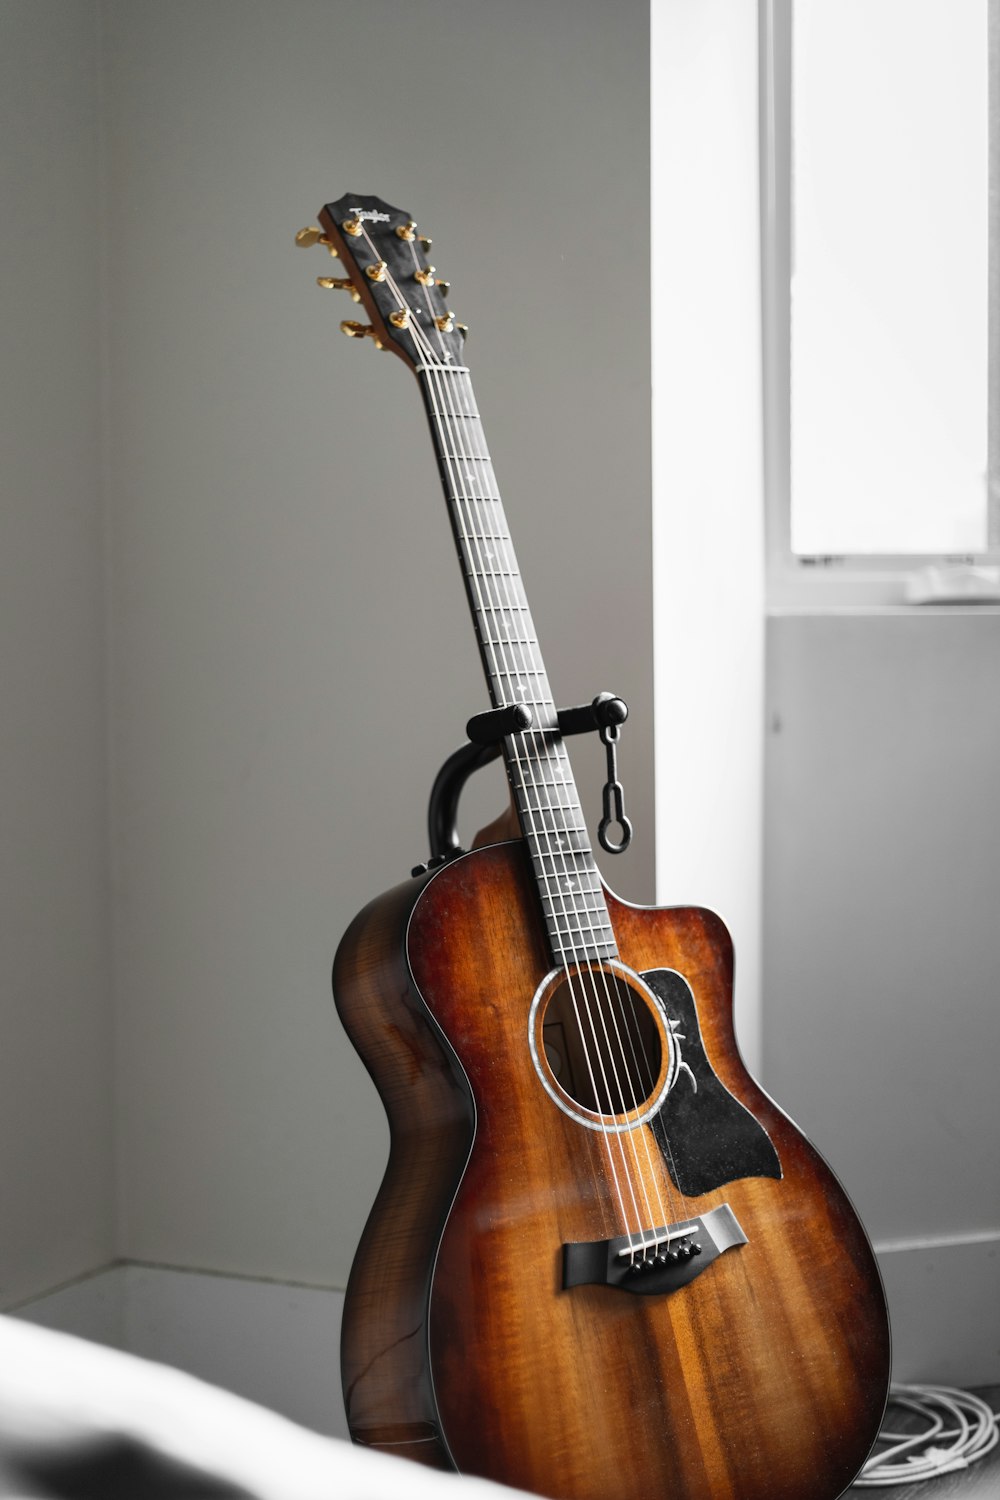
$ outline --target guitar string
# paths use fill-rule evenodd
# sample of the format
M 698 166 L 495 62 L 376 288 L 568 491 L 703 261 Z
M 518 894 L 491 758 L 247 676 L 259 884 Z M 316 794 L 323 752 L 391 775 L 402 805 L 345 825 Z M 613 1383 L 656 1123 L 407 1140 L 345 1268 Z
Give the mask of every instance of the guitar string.
M 630 992 L 617 972 L 612 974 L 610 983 L 618 1003 L 621 1025 L 611 1001 L 607 968 L 598 966 L 607 1002 L 606 1010 L 601 1008 L 593 976 L 593 968 L 588 959 L 589 977 L 594 988 L 606 1046 L 613 1065 L 623 1107 L 621 1112 L 627 1116 L 605 1014 L 610 1014 L 623 1071 L 630 1085 L 633 1112 L 638 1115 L 640 1111 L 640 1095 L 636 1087 L 642 1083 L 642 1074 L 634 1042 L 633 1027 L 637 1031 L 645 1065 L 645 1084 L 641 1098 L 648 1098 L 652 1093 L 656 1080 L 649 1060 L 641 1030 L 635 1021 L 629 1026 L 629 1009 L 635 1005 Z M 666 1224 L 673 1219 L 673 1196 L 668 1177 L 666 1189 L 670 1212 L 665 1208 L 660 1188 L 660 1173 L 655 1170 L 649 1142 L 649 1127 L 645 1124 L 631 1126 L 628 1132 L 632 1149 L 636 1151 L 640 1180 L 644 1182 L 634 1137 L 640 1135 L 646 1158 L 646 1165 L 660 1212 L 660 1224 Z M 481 449 L 476 455 L 476 462 L 492 467 L 482 427 L 479 423 L 473 430 L 474 444 Z M 628 1040 L 633 1066 L 629 1067 L 622 1036 L 623 1031 Z M 507 607 L 521 609 L 520 605 L 513 605 L 507 590 Z M 648 1194 L 643 1185 L 643 1194 L 652 1217 Z M 595 1035 L 595 1045 L 600 1052 L 600 1044 Z M 668 1039 L 667 1046 L 668 1057 L 671 1044 Z M 629 996 L 628 1006 L 625 999 L 626 992 Z M 591 921 L 591 932 L 595 930 Z
M 627 1060 L 621 1039 L 621 1035 L 613 1009 L 601 1010 L 597 985 L 594 976 L 594 966 L 588 954 L 584 959 L 588 972 L 588 977 L 595 1001 L 598 1006 L 598 1012 L 604 1037 L 607 1057 L 611 1064 L 620 1101 L 622 1114 L 627 1116 L 628 1112 L 621 1084 L 616 1054 L 607 1028 L 607 1016 L 609 1012 L 615 1029 L 619 1055 L 625 1066 L 623 1070 L 632 1085 L 632 1108 L 638 1114 L 639 1102 L 635 1092 L 635 1078 L 627 1069 Z M 611 1095 L 600 1046 L 593 1020 L 593 1013 L 588 999 L 586 1008 L 592 1036 L 597 1053 L 601 1061 L 605 1087 L 609 1102 L 611 1102 Z M 526 606 L 516 603 L 511 597 L 509 584 L 506 580 L 510 574 L 504 574 L 504 590 L 506 594 L 506 605 L 508 616 L 516 610 L 527 612 Z M 479 452 L 473 455 L 465 455 L 460 452 L 456 455 L 460 462 L 471 456 L 476 462 L 485 465 L 490 463 L 488 452 L 481 448 Z M 656 1195 L 660 1202 L 661 1220 L 664 1215 L 663 1207 L 648 1151 L 648 1143 L 643 1135 L 647 1151 L 647 1161 L 652 1179 L 657 1190 Z M 601 981 L 605 991 L 605 997 L 610 1008 L 610 996 L 608 992 L 608 983 L 607 970 L 602 965 L 596 970 L 601 976 Z M 558 791 L 555 782 L 545 781 L 544 770 L 540 782 L 533 777 L 535 785 L 555 792 L 558 801 Z M 652 1210 L 645 1184 L 640 1173 L 642 1195 L 645 1201 L 648 1218 L 652 1218 Z M 569 869 L 565 855 L 562 851 L 561 858 L 565 877 L 569 879 Z M 501 644 L 505 644 L 510 653 L 514 655 L 514 644 L 509 641 L 503 642 L 501 637 Z M 587 913 L 587 907 L 582 915 L 573 901 L 573 914 L 578 918 Z M 581 1039 L 586 1047 L 586 1036 L 577 1017 L 578 1028 L 581 1033 Z M 588 915 L 591 934 L 596 934 L 598 930 Z M 620 1133 L 629 1135 L 629 1145 L 634 1147 L 630 1131 Z M 477 436 L 482 432 L 481 426 L 473 429 Z M 525 661 L 525 651 L 521 648 L 522 666 Z M 549 855 L 552 856 L 551 839 L 549 836 Z M 580 926 L 579 935 L 584 938 L 586 935 Z M 612 981 L 617 988 L 617 979 Z M 568 936 L 572 941 L 572 932 Z M 544 861 L 544 851 L 541 856 Z M 565 808 L 560 809 L 565 813 Z
M 501 667 L 498 660 L 497 644 L 486 629 L 480 575 L 484 579 L 490 574 L 484 564 L 479 536 L 470 526 L 467 514 L 469 497 L 459 492 L 465 488 L 454 480 L 451 462 L 448 466 L 455 492 L 455 504 L 462 539 L 466 547 L 472 581 L 484 622 L 484 642 L 492 662 L 493 677 L 501 687 L 501 677 L 510 677 L 509 667 Z M 602 1120 L 601 1125 L 616 1191 L 631 1246 L 632 1232 L 607 1127 Z M 560 903 L 563 916 L 569 926 L 569 913 L 566 899 L 556 886 L 554 895 L 552 877 L 547 873 L 543 864 L 542 876 L 550 904 L 558 922 Z M 568 962 L 564 957 L 563 968 L 578 1029 L 585 1040 L 574 979 Z M 526 793 L 530 790 L 532 778 L 525 775 L 525 764 L 513 736 L 508 738 L 509 752 L 518 766 L 522 787 Z M 429 373 L 429 380 L 443 415 L 448 416 L 449 401 L 438 378 Z M 530 799 L 526 799 L 527 807 L 526 815 L 530 830 L 539 844 L 535 809 L 531 808 Z M 585 1046 L 585 1054 L 591 1085 L 596 1097 L 597 1086 L 589 1050 Z M 632 1184 L 628 1179 L 629 1194 L 637 1223 L 641 1224 L 641 1217 Z M 540 697 L 532 695 L 532 707 L 541 708 L 545 706 Z M 623 1149 L 619 1148 L 626 1174 L 628 1165 Z M 536 816 L 543 817 L 540 805 Z M 474 539 L 476 543 L 475 550 L 471 544 Z
M 413 317 L 412 310 L 408 308 L 407 300 L 402 294 L 391 275 L 387 275 L 386 279 L 401 308 L 406 308 L 410 313 L 411 323 L 414 339 L 414 343 L 417 347 L 423 342 L 426 360 L 428 364 L 445 370 L 449 373 L 460 373 L 445 365 L 439 365 L 431 350 L 427 346 L 426 338 L 417 320 Z M 621 1038 L 621 1033 L 615 1013 L 611 1006 L 611 1001 L 608 986 L 607 970 L 603 965 L 599 965 L 598 971 L 601 975 L 604 989 L 615 1031 L 624 1070 L 632 1086 L 633 1109 L 638 1113 L 639 1103 L 636 1093 L 636 1073 L 628 1069 L 627 1060 Z M 564 959 L 563 965 L 565 972 L 578 1028 L 584 1048 L 592 1088 L 597 1103 L 596 1083 L 593 1076 L 593 1070 L 586 1038 L 580 1018 L 568 965 Z M 623 1115 L 627 1117 L 628 1112 L 626 1106 L 613 1050 L 608 1032 L 605 1012 L 599 1009 L 600 1017 L 609 1059 L 614 1073 Z M 650 1157 L 648 1137 L 645 1128 L 641 1125 L 637 1127 L 628 1127 L 628 1133 L 631 1138 L 636 1128 L 640 1129 L 645 1147 L 650 1176 L 653 1183 L 655 1192 L 660 1205 L 661 1222 L 666 1222 L 666 1217 L 659 1191 L 658 1174 L 653 1171 Z M 471 461 L 480 464 L 490 464 L 488 452 L 477 454 L 473 453 L 465 454 L 461 451 L 465 443 L 456 442 L 458 431 L 453 425 L 452 430 L 452 439 L 455 457 L 455 462 L 459 463 Z M 589 1021 L 601 1069 L 606 1095 L 609 1103 L 612 1101 L 603 1057 L 597 1037 L 589 1002 L 585 992 L 584 997 Z M 618 976 L 614 976 L 613 982 L 615 991 L 622 1014 L 622 1020 L 626 1030 L 633 1056 L 633 1060 L 637 1071 L 638 1067 L 634 1044 L 631 1034 L 628 1029 L 627 1018 L 624 1001 L 622 997 L 622 987 Z M 519 612 L 529 613 L 526 605 L 514 604 L 510 597 L 509 583 L 507 581 L 511 575 L 513 570 L 509 568 L 503 576 L 505 581 L 503 586 L 507 596 L 507 623 L 509 628 L 512 622 L 511 617 L 515 609 Z M 534 814 L 528 800 L 528 811 L 532 813 L 530 820 L 536 843 L 539 847 L 539 860 L 542 865 L 543 875 L 547 887 L 551 884 L 549 876 L 545 871 L 544 858 L 534 825 Z M 566 935 L 567 941 L 572 942 L 572 921 L 565 896 L 560 892 L 560 897 L 563 909 L 562 914 L 569 930 Z M 585 955 L 591 986 L 593 990 L 595 1001 L 600 1005 L 596 984 L 594 980 L 594 966 L 589 954 Z M 646 1188 L 644 1176 L 639 1168 L 639 1178 L 642 1195 L 646 1202 L 647 1213 L 648 1217 L 652 1217 L 648 1194 Z M 470 501 L 477 497 L 471 496 L 463 493 L 460 497 L 456 492 L 456 508 L 461 515 L 461 502 L 465 502 L 467 510 Z M 627 1226 L 627 1215 L 624 1210 L 624 1203 L 621 1198 L 620 1188 L 617 1182 L 617 1175 L 609 1147 L 609 1156 L 614 1174 L 619 1195 L 620 1206 Z M 480 612 L 486 629 L 486 609 L 482 608 L 482 595 L 479 586 L 479 579 L 476 577 L 476 585 L 480 600 Z M 436 382 L 437 393 L 442 407 L 442 413 L 446 408 L 448 403 L 443 400 L 444 392 L 440 382 Z M 381 259 L 366 230 L 363 235 L 377 261 Z M 564 850 L 561 854 L 565 880 L 569 883 L 569 870 Z M 619 1137 L 623 1163 L 628 1173 L 628 1164 L 625 1157 L 621 1137 L 624 1132 L 619 1130 L 615 1132 Z M 633 1206 L 638 1217 L 638 1208 L 635 1198 L 635 1194 L 631 1182 L 631 1174 L 629 1174 L 629 1189 L 633 1202 Z M 519 755 L 516 756 L 522 779 L 522 786 L 524 790 L 528 790 L 524 782 L 523 771 L 523 763 Z M 494 659 L 494 669 L 497 665 L 494 646 L 490 638 L 488 630 L 486 630 L 486 638 L 489 642 Z M 546 829 L 549 858 L 553 856 L 550 831 Z M 592 936 L 597 932 L 592 917 L 588 914 L 587 918 Z M 518 639 L 521 644 L 522 665 L 527 674 L 523 648 L 524 640 L 519 635 Z M 449 472 L 453 474 L 452 463 L 447 457 L 447 448 L 443 448 Z M 467 548 L 468 538 L 466 522 L 463 518 L 462 527 Z M 574 900 L 573 905 L 573 915 L 579 920 L 581 914 Z M 415 268 L 420 269 L 416 254 L 411 243 L 411 252 L 413 256 Z M 543 776 L 541 785 L 555 790 L 555 783 L 546 783 Z M 534 777 L 532 767 L 532 789 L 538 790 L 538 784 Z M 453 421 L 457 421 L 462 414 L 458 413 L 450 413 Z M 605 1136 L 607 1136 L 607 1129 L 602 1118 L 601 1123 Z M 496 615 L 497 607 L 491 606 L 489 613 Z M 581 925 L 578 929 L 581 939 L 585 936 Z M 549 904 L 555 909 L 555 903 L 549 894 Z M 554 910 L 554 915 L 558 933 L 558 914 Z M 651 1069 L 647 1059 L 647 1078 L 651 1074 Z M 536 748 L 538 743 L 538 735 L 532 735 Z M 512 674 L 508 669 L 502 673 L 509 678 Z M 433 317 L 432 310 L 428 301 L 428 314 Z M 443 346 L 443 339 L 439 336 L 441 331 L 437 330 L 439 335 L 438 342 Z M 482 572 L 487 576 L 483 569 L 477 570 L 473 567 L 473 573 Z M 560 940 L 560 947 L 565 953 L 565 945 Z M 470 413 L 478 420 L 478 411 Z M 645 1052 L 644 1043 L 640 1034 L 640 1041 Z M 630 1232 L 629 1241 L 634 1255 Z M 513 739 L 510 743 L 512 752 L 514 749 Z M 634 1143 L 630 1138 L 630 1144 L 635 1151 Z M 471 479 L 471 471 L 467 471 L 467 477 Z M 482 435 L 481 423 L 477 428 Z M 510 652 L 511 644 L 508 640 L 507 645 Z M 564 821 L 565 826 L 565 807 L 563 807 Z M 600 1118 L 602 1112 L 598 1109 L 597 1113 Z M 586 901 L 586 890 L 582 892 Z M 495 676 L 499 677 L 500 673 L 495 671 Z M 442 439 L 445 434 L 438 432 Z M 537 707 L 544 706 L 538 701 Z M 602 946 L 607 945 L 602 938 Z M 505 545 L 501 537 L 501 546 Z M 601 893 L 592 891 L 592 895 Z M 638 1161 L 633 1164 L 638 1168 Z M 502 610 L 499 617 L 503 619 Z M 494 582 L 497 575 L 493 574 Z M 469 393 L 471 397 L 471 382 Z M 531 768 L 530 757 L 528 763 Z M 644 1240 L 640 1230 L 640 1237 Z M 668 1183 L 668 1196 L 670 1196 Z M 553 810 L 550 806 L 549 811 Z
M 480 578 L 497 577 L 485 564 L 481 539 L 469 522 L 469 501 L 473 498 L 465 493 L 465 484 L 456 484 L 452 464 L 446 457 L 455 495 L 456 509 L 470 564 L 472 578 L 484 625 L 484 639 L 498 686 L 502 688 L 501 677 L 511 678 L 510 663 L 501 668 L 498 658 L 498 648 L 502 648 L 502 642 L 494 641 L 487 627 Z M 584 1053 L 593 1092 L 598 1097 L 596 1078 L 580 1014 L 580 1006 L 569 962 L 564 955 L 562 965 L 578 1030 L 584 1045 Z M 631 1250 L 635 1254 L 632 1229 L 626 1209 L 608 1128 L 602 1118 L 600 1124 Z M 569 905 L 557 882 L 553 893 L 553 879 L 542 860 L 542 877 L 551 908 L 558 924 L 560 912 L 570 930 L 571 924 Z M 525 762 L 513 736 L 508 738 L 509 752 L 518 767 L 522 789 L 526 794 L 538 788 L 533 774 L 525 775 L 525 765 L 531 768 L 530 754 Z M 457 418 L 458 414 L 450 411 L 450 399 L 439 380 L 429 371 L 429 380 L 443 416 Z M 640 1228 L 635 1232 L 641 1235 L 641 1217 L 623 1146 L 619 1143 L 619 1150 L 636 1221 Z M 541 819 L 544 828 L 544 811 L 540 803 L 537 810 L 531 807 L 530 797 L 526 795 L 526 816 L 531 832 L 540 848 L 536 816 Z M 537 692 L 532 694 L 531 706 L 539 709 L 548 707 Z M 597 1052 L 605 1090 L 610 1091 L 603 1059 Z M 451 437 L 455 454 L 459 452 L 457 434 L 452 426 Z M 444 451 L 448 455 L 447 440 L 439 425 Z M 495 546 L 506 547 L 498 530 Z M 572 938 L 569 929 L 565 935 L 567 944 Z M 589 1013 L 589 1003 L 584 992 L 584 1004 Z M 474 540 L 475 549 L 469 544 Z
M 482 552 L 479 557 L 480 567 L 476 568 L 476 562 L 470 542 L 472 537 L 479 541 L 478 535 L 474 531 L 470 532 L 468 522 L 462 511 L 462 500 L 467 501 L 472 498 L 460 493 L 465 487 L 455 482 L 454 461 L 449 458 L 449 447 L 444 433 L 437 422 L 442 447 L 442 451 L 454 492 L 454 501 L 462 535 L 470 565 L 471 576 L 474 582 L 484 626 L 486 621 L 486 611 L 483 607 L 482 592 L 478 575 L 487 576 L 487 571 L 482 566 Z M 440 381 L 434 378 L 433 369 L 443 369 L 449 373 L 456 373 L 447 366 L 439 366 L 422 335 L 419 325 L 414 318 L 414 344 L 419 348 L 423 345 L 424 357 L 429 367 L 427 373 L 441 413 L 443 417 L 452 416 L 453 421 L 457 421 L 460 413 L 449 413 L 449 402 Z M 602 1127 L 614 1184 L 630 1245 L 634 1252 L 631 1226 L 630 1226 L 607 1129 L 602 1120 Z M 501 676 L 510 676 L 510 671 L 499 667 L 494 643 L 487 630 L 485 637 L 485 642 L 492 660 L 493 675 L 499 686 Z M 584 1037 L 572 975 L 568 964 L 564 959 L 563 966 L 566 980 L 581 1036 Z M 528 780 L 523 773 L 523 763 L 512 738 L 509 740 L 510 752 L 521 769 L 521 778 L 523 787 L 528 790 Z M 543 870 L 543 876 L 547 890 L 549 903 L 558 916 L 556 899 L 551 895 L 551 878 Z M 642 1222 L 631 1181 L 628 1182 L 629 1192 L 637 1222 Z M 528 821 L 537 838 L 537 831 L 535 827 L 535 814 L 528 803 Z M 596 1097 L 597 1088 L 588 1051 L 587 1062 L 591 1077 L 591 1085 Z M 456 442 L 457 434 L 453 425 L 452 430 L 452 448 L 457 455 L 461 445 Z M 393 286 L 393 290 L 402 307 L 408 303 L 397 287 Z M 565 920 L 569 923 L 569 917 L 565 901 L 560 892 Z M 627 1162 L 622 1151 L 623 1163 L 627 1172 Z M 538 701 L 537 707 L 544 706 Z M 469 413 L 475 415 L 478 419 L 478 413 Z
M 602 1030 L 604 1034 L 608 1057 L 611 1062 L 623 1114 L 627 1117 L 628 1111 L 626 1107 L 614 1052 L 608 1032 L 605 1012 L 599 1010 Z M 635 1077 L 627 1068 L 627 1060 L 624 1047 L 621 1040 L 621 1034 L 613 1008 L 610 1012 L 615 1029 L 619 1052 L 627 1075 L 632 1086 L 633 1110 L 638 1113 L 639 1102 L 635 1090 Z M 486 464 L 490 462 L 488 452 L 466 454 L 462 451 L 465 445 L 457 441 L 457 432 L 453 426 L 452 431 L 452 439 L 455 450 L 456 461 L 460 463 L 471 459 L 477 463 Z M 602 1053 L 593 1020 L 593 1015 L 587 998 L 587 1013 L 594 1042 L 601 1065 L 603 1079 L 607 1096 L 610 1104 L 611 1096 Z M 642 1131 L 643 1142 L 646 1150 L 648 1168 L 660 1206 L 661 1223 L 666 1217 L 659 1191 L 657 1175 L 653 1170 L 649 1152 L 649 1145 L 645 1130 L 641 1127 L 637 1127 Z M 526 606 L 514 603 L 510 596 L 509 584 L 505 580 L 511 575 L 508 573 L 503 575 L 505 579 L 504 588 L 507 597 L 506 602 L 508 613 L 508 620 L 514 610 L 527 612 Z M 594 981 L 594 967 L 588 956 L 586 960 L 589 973 L 588 975 L 595 999 L 599 1006 L 599 1000 L 596 983 Z M 652 1212 L 643 1174 L 639 1172 L 642 1195 L 645 1200 L 648 1218 L 652 1218 Z M 611 1004 L 608 989 L 607 971 L 602 966 L 598 970 L 601 976 L 609 1009 Z M 577 1012 L 576 1016 L 577 1024 L 585 1050 L 589 1053 L 586 1041 L 586 1035 L 584 1031 Z M 564 873 L 567 879 L 569 878 L 569 871 L 564 853 L 562 859 Z M 631 1127 L 628 1132 L 630 1139 L 629 1143 L 634 1151 L 634 1143 L 631 1138 L 633 1132 Z M 573 914 L 579 919 L 580 914 L 574 901 L 573 905 L 574 909 Z M 588 918 L 592 934 L 597 930 L 594 926 L 593 920 Z M 620 996 L 619 984 L 616 977 L 614 981 L 616 992 Z M 541 785 L 554 788 L 554 784 L 545 782 L 543 777 Z M 566 910 L 567 904 L 564 899 L 563 904 L 564 911 L 569 922 L 569 914 Z M 551 838 L 549 838 L 549 854 L 552 855 L 551 844 Z M 508 640 L 507 645 L 509 651 L 513 651 L 511 644 Z M 540 857 L 544 866 L 544 855 L 540 852 Z M 524 653 L 522 647 L 522 665 L 524 661 Z M 463 499 L 473 498 L 463 495 Z M 567 935 L 572 940 L 572 932 Z M 590 1084 L 594 1087 L 593 1077 Z M 533 776 L 533 783 L 538 784 Z M 584 935 L 581 927 L 580 936 Z M 618 1131 L 619 1136 L 625 1132 Z M 478 429 L 481 434 L 481 424 Z M 638 1168 L 638 1162 L 633 1164 Z M 439 396 L 443 394 L 439 389 Z M 471 473 L 467 476 L 471 480 Z M 449 387 L 454 383 L 449 382 Z M 477 417 L 479 413 L 474 413 Z

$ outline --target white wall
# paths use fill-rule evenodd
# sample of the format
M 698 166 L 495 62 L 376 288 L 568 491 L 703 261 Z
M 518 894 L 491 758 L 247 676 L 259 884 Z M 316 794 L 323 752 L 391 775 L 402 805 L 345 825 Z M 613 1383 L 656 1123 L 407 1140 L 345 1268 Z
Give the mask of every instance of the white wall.
M 606 686 L 624 693 L 635 711 L 621 752 L 637 849 L 608 872 L 626 896 L 653 897 L 649 528 L 647 17 L 645 4 L 430 1 L 247 6 L 242 0 L 103 4 L 110 238 L 112 649 L 121 1186 L 118 1249 L 131 1258 L 342 1285 L 383 1165 L 387 1139 L 380 1106 L 334 1015 L 327 979 L 335 944 L 354 911 L 425 857 L 425 799 L 436 768 L 486 699 L 417 390 L 402 366 L 336 331 L 352 304 L 313 285 L 330 260 L 293 249 L 293 232 L 343 191 L 374 191 L 416 215 L 471 333 L 467 348 L 551 678 L 561 700 L 584 701 Z M 596 823 L 603 757 L 593 741 L 578 748 L 587 811 Z M 478 800 L 487 819 L 504 805 L 495 775 Z
M 739 0 L 660 0 L 652 6 L 653 280 L 653 405 L 657 838 L 657 896 L 662 905 L 702 904 L 720 912 L 732 932 L 736 957 L 734 1004 L 738 1038 L 747 1063 L 756 1068 L 760 1051 L 760 1005 L 764 612 L 756 11 Z
M 0 365 L 0 896 L 3 962 L 0 999 L 0 1297 L 6 1304 L 68 1279 L 111 1256 L 113 1175 L 111 1117 L 113 1062 L 108 910 L 106 720 L 102 512 L 99 461 L 101 410 L 97 6 L 75 0 L 5 0 L 0 10 L 0 314 L 4 349 Z

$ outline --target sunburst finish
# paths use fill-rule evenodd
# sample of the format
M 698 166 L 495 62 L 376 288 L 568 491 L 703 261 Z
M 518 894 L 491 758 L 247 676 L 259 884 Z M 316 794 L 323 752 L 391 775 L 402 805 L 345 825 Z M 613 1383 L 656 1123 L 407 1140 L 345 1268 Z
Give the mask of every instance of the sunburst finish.
M 740 1179 L 682 1204 L 657 1151 L 630 1137 L 632 1168 L 651 1194 L 679 1205 L 678 1218 L 729 1203 L 749 1239 L 689 1285 L 664 1296 L 635 1297 L 606 1287 L 561 1288 L 561 1245 L 620 1232 L 604 1140 L 559 1111 L 542 1086 L 527 1046 L 529 1001 L 551 964 L 522 845 L 513 843 L 473 853 L 442 869 L 417 893 L 406 887 L 370 907 L 349 930 L 338 956 L 334 982 L 341 1016 L 383 1094 L 393 1128 L 391 1161 L 352 1273 L 344 1331 L 344 1384 L 352 1433 L 361 1441 L 566 1500 L 643 1500 L 654 1494 L 673 1500 L 833 1500 L 853 1480 L 877 1433 L 887 1387 L 889 1342 L 881 1285 L 871 1248 L 844 1193 L 817 1153 L 748 1075 L 736 1049 L 731 1010 L 732 952 L 720 919 L 700 909 L 639 910 L 607 897 L 622 961 L 636 971 L 670 966 L 686 976 L 696 997 L 706 1052 L 721 1081 L 767 1129 L 781 1161 L 783 1177 Z

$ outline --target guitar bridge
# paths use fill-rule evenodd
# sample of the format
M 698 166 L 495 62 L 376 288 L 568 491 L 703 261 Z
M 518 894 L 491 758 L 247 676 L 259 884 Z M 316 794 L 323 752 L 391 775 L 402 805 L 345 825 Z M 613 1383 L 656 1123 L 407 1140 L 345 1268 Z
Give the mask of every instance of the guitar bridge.
M 749 1242 L 729 1204 L 723 1204 L 703 1215 L 630 1236 L 621 1236 L 602 1241 L 565 1243 L 563 1247 L 563 1289 L 590 1284 L 605 1285 L 640 1294 L 658 1294 L 674 1291 L 691 1282 L 726 1251 Z

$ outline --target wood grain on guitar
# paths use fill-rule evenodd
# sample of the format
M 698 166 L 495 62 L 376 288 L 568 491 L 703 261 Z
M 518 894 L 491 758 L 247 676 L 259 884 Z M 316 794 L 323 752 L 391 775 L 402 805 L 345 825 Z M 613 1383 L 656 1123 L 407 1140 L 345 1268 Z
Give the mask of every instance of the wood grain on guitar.
M 345 1027 L 381 1094 L 391 1125 L 390 1162 L 352 1267 L 345 1305 L 342 1352 L 345 1398 L 352 1437 L 438 1467 L 487 1476 L 559 1500 L 834 1500 L 850 1485 L 877 1434 L 888 1383 L 889 1341 L 884 1299 L 872 1250 L 847 1197 L 821 1158 L 742 1066 L 732 1026 L 732 946 L 721 920 L 705 910 L 637 908 L 618 901 L 603 884 L 592 853 L 454 318 L 409 216 L 373 197 L 354 194 L 326 207 L 314 236 L 340 257 L 347 282 L 368 311 L 372 339 L 407 362 L 420 383 L 492 705 L 528 706 L 531 726 L 503 739 L 511 806 L 466 852 L 374 901 L 352 922 L 336 953 L 333 991 Z

